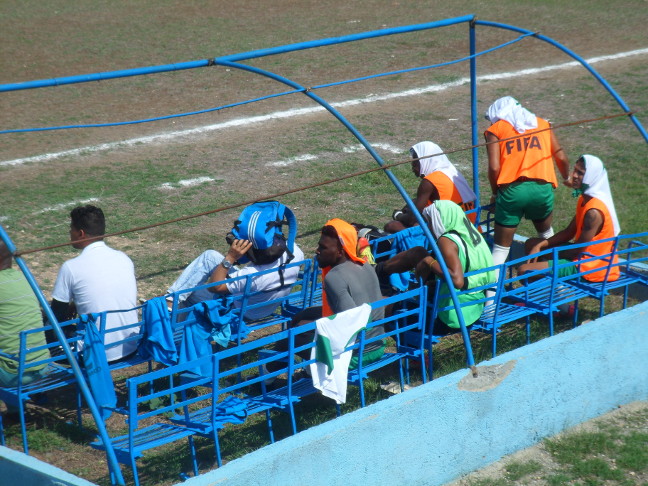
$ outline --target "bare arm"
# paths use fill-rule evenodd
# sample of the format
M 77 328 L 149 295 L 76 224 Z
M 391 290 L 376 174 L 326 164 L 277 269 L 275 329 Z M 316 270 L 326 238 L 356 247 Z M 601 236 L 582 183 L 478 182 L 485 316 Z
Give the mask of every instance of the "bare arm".
M 592 241 L 597 234 L 601 231 L 604 220 L 602 213 L 596 209 L 589 209 L 584 217 L 582 230 L 578 239 L 574 243 L 584 243 Z M 582 251 L 582 249 L 572 249 L 561 253 L 561 257 L 572 260 L 578 258 L 578 256 Z
M 241 258 L 252 247 L 252 243 L 246 240 L 237 240 L 239 239 L 233 241 L 224 259 L 225 260 L 233 264 Z M 220 263 L 214 270 L 207 283 L 219 282 L 228 279 L 228 270 Z M 213 293 L 226 294 L 230 292 L 225 283 L 210 287 L 207 289 Z
M 499 138 L 495 135 L 489 132 L 485 132 L 485 139 L 487 143 L 487 151 L 489 167 L 488 170 L 488 177 L 491 188 L 493 194 L 496 194 L 498 186 L 497 181 L 501 169 L 500 158 Z
M 433 201 L 439 198 L 438 190 L 436 188 L 429 180 L 423 179 L 418 186 L 416 198 L 413 202 L 420 213 L 428 204 L 428 201 Z M 415 216 L 410 212 L 407 206 L 403 210 L 403 214 L 396 219 L 407 226 L 413 225 L 417 223 Z
M 542 239 L 529 250 L 527 254 L 532 255 L 538 253 L 543 250 L 553 248 L 567 243 L 572 240 L 576 233 L 576 221 L 574 217 L 567 227 L 548 239 Z M 537 257 L 528 260 L 531 262 L 537 261 Z
M 464 285 L 464 276 L 463 269 L 459 255 L 457 245 L 451 240 L 442 236 L 437 242 L 440 251 L 443 257 L 454 286 L 457 289 L 461 289 Z M 425 279 L 432 273 L 440 277 L 444 277 L 439 262 L 429 255 L 419 263 L 416 268 L 416 275 Z

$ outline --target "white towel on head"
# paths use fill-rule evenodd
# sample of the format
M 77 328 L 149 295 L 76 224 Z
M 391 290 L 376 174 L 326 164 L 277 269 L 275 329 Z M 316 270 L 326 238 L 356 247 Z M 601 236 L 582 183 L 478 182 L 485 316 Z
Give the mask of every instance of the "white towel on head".
M 439 171 L 445 174 L 454 184 L 457 188 L 461 196 L 462 202 L 466 203 L 476 200 L 476 195 L 470 187 L 467 182 L 437 144 L 429 141 L 425 141 L 416 144 L 411 148 L 416 154 L 419 159 L 421 169 L 420 174 L 424 177 L 434 172 Z
M 428 225 L 435 239 L 440 238 L 446 231 L 445 226 L 441 218 L 440 212 L 435 204 L 431 204 L 422 210 L 422 215 L 424 219 Z
M 511 124 L 517 132 L 521 134 L 530 129 L 534 129 L 538 127 L 537 117 L 533 113 L 522 107 L 520 103 L 512 97 L 506 96 L 495 101 L 488 109 L 486 113 L 486 118 L 493 124 L 500 120 L 504 120 Z
M 586 195 L 597 198 L 603 202 L 607 208 L 613 221 L 614 233 L 615 236 L 620 233 L 620 226 L 611 193 L 609 183 L 607 172 L 602 162 L 599 158 L 592 155 L 582 155 L 585 162 L 585 172 L 582 183 L 588 187 L 583 191 Z

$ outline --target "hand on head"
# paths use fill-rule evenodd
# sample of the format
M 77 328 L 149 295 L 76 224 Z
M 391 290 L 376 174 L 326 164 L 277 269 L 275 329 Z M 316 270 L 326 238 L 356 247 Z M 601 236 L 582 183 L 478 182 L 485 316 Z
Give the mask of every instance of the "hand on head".
M 238 261 L 242 257 L 252 248 L 252 244 L 250 241 L 241 239 L 235 239 L 232 243 L 228 251 L 228 255 L 235 260 L 233 261 Z

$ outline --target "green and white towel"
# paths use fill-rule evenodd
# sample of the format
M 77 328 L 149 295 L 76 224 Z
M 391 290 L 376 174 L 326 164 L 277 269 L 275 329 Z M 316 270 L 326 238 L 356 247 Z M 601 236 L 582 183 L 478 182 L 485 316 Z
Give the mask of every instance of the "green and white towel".
M 371 307 L 368 303 L 363 305 L 317 320 L 315 338 L 316 346 L 312 349 L 311 358 L 318 360 L 310 366 L 314 387 L 321 391 L 323 395 L 333 399 L 339 404 L 345 403 L 346 397 L 348 368 L 352 357 L 352 351 L 343 351 L 347 346 L 353 343 L 359 331 L 365 328 L 370 318 Z

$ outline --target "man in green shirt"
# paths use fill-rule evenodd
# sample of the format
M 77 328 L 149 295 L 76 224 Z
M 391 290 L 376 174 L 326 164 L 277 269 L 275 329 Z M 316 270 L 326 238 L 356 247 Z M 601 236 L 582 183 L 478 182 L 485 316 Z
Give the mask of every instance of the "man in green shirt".
M 461 207 L 451 201 L 437 200 L 423 210 L 422 214 L 435 239 L 456 290 L 467 290 L 483 286 L 496 280 L 493 271 L 485 272 L 466 278 L 466 273 L 483 269 L 493 266 L 493 262 L 491 252 L 480 233 L 466 217 Z M 412 269 L 425 281 L 434 277 L 436 284 L 441 284 L 440 295 L 449 294 L 449 289 L 444 281 L 440 264 L 422 247 L 415 247 L 398 254 L 388 260 L 377 265 L 376 272 L 379 276 L 402 272 Z M 438 312 L 438 318 L 434 325 L 433 335 L 444 335 L 457 331 L 460 326 L 455 308 Z M 481 316 L 484 302 L 462 307 L 465 325 L 470 326 Z M 459 297 L 460 304 L 486 298 L 483 291 L 461 293 Z M 438 303 L 441 308 L 452 305 L 452 298 L 443 296 Z
M 19 333 L 24 330 L 36 329 L 42 327 L 42 318 L 39 305 L 34 293 L 22 272 L 12 268 L 12 256 L 4 242 L 0 240 L 0 351 L 9 355 L 17 355 L 19 348 Z M 0 387 L 12 387 L 18 385 L 18 361 L 0 354 Z M 26 384 L 38 379 L 44 375 L 47 365 L 29 368 L 29 363 L 47 358 L 49 354 L 46 348 L 39 352 L 29 354 L 26 358 L 27 368 L 21 381 Z M 28 340 L 28 348 L 47 344 L 44 333 L 33 333 Z

